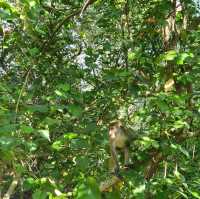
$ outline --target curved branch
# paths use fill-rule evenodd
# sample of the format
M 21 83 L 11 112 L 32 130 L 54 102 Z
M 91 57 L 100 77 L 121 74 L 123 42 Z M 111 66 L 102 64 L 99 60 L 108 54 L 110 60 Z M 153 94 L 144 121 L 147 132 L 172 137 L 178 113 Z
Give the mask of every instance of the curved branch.
M 56 27 L 50 37 L 49 40 L 44 42 L 41 48 L 42 50 L 40 51 L 44 51 L 48 46 L 53 39 L 56 34 L 61 28 L 64 24 L 66 22 L 72 18 L 77 15 L 81 12 L 81 9 L 78 10 L 74 12 L 69 15 L 68 15 L 65 17 L 64 18 L 60 23 L 58 23 Z
M 93 4 L 96 0 L 86 0 L 86 1 L 83 6 L 80 13 L 80 16 L 82 16 L 84 11 L 86 10 L 89 5 Z
M 70 14 L 65 17 L 64 18 L 60 23 L 58 23 L 56 27 L 50 37 L 48 41 L 43 43 L 42 47 L 42 51 L 44 51 L 49 44 L 53 39 L 56 34 L 61 28 L 65 23 L 75 16 L 80 14 L 80 16 L 82 15 L 85 10 L 86 10 L 89 5 L 93 4 L 96 0 L 87 0 L 81 9 L 79 9 L 76 11 Z

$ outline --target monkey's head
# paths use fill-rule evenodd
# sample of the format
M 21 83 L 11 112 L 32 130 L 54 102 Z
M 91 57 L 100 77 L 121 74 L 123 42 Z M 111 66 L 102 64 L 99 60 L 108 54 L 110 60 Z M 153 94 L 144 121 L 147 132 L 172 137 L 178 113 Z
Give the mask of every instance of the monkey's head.
M 118 133 L 119 135 L 123 130 L 123 126 L 121 121 L 115 120 L 116 121 L 112 121 L 109 125 L 109 137 L 114 139 Z

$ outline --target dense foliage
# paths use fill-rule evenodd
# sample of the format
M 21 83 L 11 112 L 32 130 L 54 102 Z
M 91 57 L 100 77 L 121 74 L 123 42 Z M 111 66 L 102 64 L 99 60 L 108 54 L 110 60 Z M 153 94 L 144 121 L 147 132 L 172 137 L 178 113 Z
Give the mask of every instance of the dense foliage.
M 199 140 L 200 114 L 200 47 L 200 20 L 197 0 L 92 0 L 88 1 L 76 0 L 0 0 L 0 155 L 0 198 L 6 199 L 11 198 L 55 199 L 70 198 L 84 199 L 113 198 L 200 198 L 200 144 Z M 112 177 L 108 170 L 109 149 L 108 142 L 108 123 L 114 119 L 121 119 L 126 126 L 132 129 L 132 133 L 138 136 L 131 145 L 131 158 L 134 168 L 127 171 L 122 171 L 123 182 L 104 193 L 100 193 L 99 184 Z

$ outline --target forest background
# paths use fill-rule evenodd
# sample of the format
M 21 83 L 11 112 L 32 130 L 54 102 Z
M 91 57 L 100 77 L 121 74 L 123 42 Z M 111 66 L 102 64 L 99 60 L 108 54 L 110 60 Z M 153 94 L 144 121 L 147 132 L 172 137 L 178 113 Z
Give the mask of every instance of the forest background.
M 200 29 L 199 2 L 190 0 L 60 0 L 0 0 L 0 183 L 0 198 L 6 199 L 13 198 L 53 199 L 72 198 L 85 199 L 116 198 L 200 198 L 200 144 L 199 140 L 200 112 L 200 47 Z M 121 172 L 123 180 L 105 192 L 100 192 L 99 185 L 112 178 L 108 170 L 109 149 L 108 138 L 108 123 L 115 119 L 119 119 L 137 135 L 131 146 L 131 160 L 134 165 L 133 169 Z

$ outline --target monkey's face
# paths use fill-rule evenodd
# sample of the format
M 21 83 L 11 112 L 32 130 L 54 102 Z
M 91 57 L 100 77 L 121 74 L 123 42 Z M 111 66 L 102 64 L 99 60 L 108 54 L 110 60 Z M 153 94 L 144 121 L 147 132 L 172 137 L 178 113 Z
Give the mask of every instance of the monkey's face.
M 122 126 L 114 125 L 115 126 L 110 126 L 109 132 L 109 136 L 110 140 L 113 145 L 114 146 L 118 148 L 122 148 L 121 149 L 125 147 L 127 143 L 128 138 L 124 131 L 124 130 Z
M 114 126 L 110 126 L 109 131 L 109 136 L 111 139 L 115 139 L 118 129 L 118 127 Z
M 109 136 L 111 139 L 115 139 L 117 136 L 121 134 L 123 130 L 119 124 L 117 123 L 110 125 L 109 130 Z

